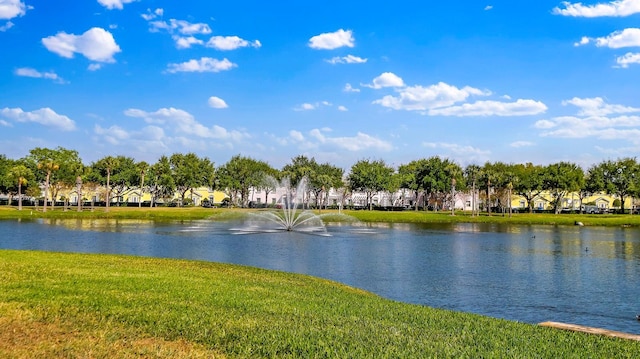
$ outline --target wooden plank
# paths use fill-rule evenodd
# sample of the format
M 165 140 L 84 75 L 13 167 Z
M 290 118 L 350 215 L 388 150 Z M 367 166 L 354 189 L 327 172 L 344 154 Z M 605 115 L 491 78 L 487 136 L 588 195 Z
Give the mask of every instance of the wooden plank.
M 555 328 L 565 330 L 581 332 L 592 334 L 603 335 L 611 337 L 622 338 L 624 339 L 640 341 L 640 335 L 633 334 L 599 328 L 585 326 L 558 322 L 547 321 L 538 324 L 542 326 Z

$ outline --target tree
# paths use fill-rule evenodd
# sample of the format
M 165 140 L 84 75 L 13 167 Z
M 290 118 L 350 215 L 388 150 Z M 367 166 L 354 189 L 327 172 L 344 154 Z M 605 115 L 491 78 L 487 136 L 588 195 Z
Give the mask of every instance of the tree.
M 106 200 L 106 211 L 109 211 L 110 204 L 111 186 L 111 177 L 120 165 L 119 158 L 111 156 L 107 156 L 92 164 L 94 171 L 91 172 L 97 180 L 97 182 L 106 185 L 106 192 L 105 196 Z
M 176 187 L 173 175 L 172 176 L 171 165 L 168 157 L 163 155 L 159 159 L 155 164 L 150 167 L 149 172 L 149 185 L 151 197 L 151 202 L 150 206 L 154 207 L 159 199 L 163 199 L 165 201 L 172 197 L 175 192 Z
M 635 158 L 624 158 L 613 161 L 605 161 L 590 169 L 590 183 L 597 188 L 601 188 L 609 194 L 613 194 L 619 197 L 621 204 L 621 213 L 624 213 L 624 203 L 626 198 L 634 193 L 635 185 L 640 177 L 640 167 Z
M 534 165 L 531 163 L 527 163 L 525 164 L 517 164 L 512 166 L 512 170 L 515 176 L 517 176 L 518 180 L 514 185 L 513 189 L 517 194 L 525 199 L 529 213 L 533 213 L 535 198 L 539 196 L 543 190 L 544 174 L 544 167 Z
M 231 194 L 233 202 L 247 208 L 249 200 L 249 193 L 251 188 L 270 188 L 276 187 L 270 183 L 268 177 L 275 174 L 275 170 L 265 162 L 256 160 L 252 158 L 236 155 L 230 159 L 227 163 L 218 168 L 217 173 L 218 183 L 220 187 L 225 189 Z
M 169 160 L 177 191 L 179 192 L 181 199 L 180 205 L 183 205 L 185 201 L 185 196 L 188 191 L 191 191 L 193 201 L 193 189 L 198 187 L 205 186 L 212 188 L 214 187 L 215 169 L 213 163 L 207 158 L 200 158 L 194 153 L 182 154 L 178 153 L 174 153 Z
M 471 184 L 472 200 L 471 199 L 472 212 L 472 216 L 478 215 L 477 197 L 477 193 L 476 189 L 478 178 L 480 177 L 480 173 L 481 169 L 479 165 L 471 164 L 466 167 L 464 171 L 464 175 L 466 180 L 468 184 Z
M 544 177 L 543 188 L 552 194 L 554 211 L 557 215 L 560 212 L 562 199 L 566 196 L 568 192 L 578 191 L 584 186 L 584 171 L 577 164 L 566 162 L 558 162 L 560 163 L 551 164 L 544 168 L 545 173 Z
M 422 159 L 420 160 L 415 160 L 408 163 L 409 164 L 400 165 L 398 169 L 398 174 L 400 178 L 401 187 L 409 189 L 413 193 L 414 197 L 414 210 L 418 211 L 419 199 L 422 189 L 422 182 L 420 178 L 420 174 L 423 168 L 427 166 L 427 159 Z
M 365 193 L 366 199 L 366 204 L 371 211 L 373 208 L 373 197 L 375 193 L 387 190 L 389 185 L 389 180 L 394 172 L 394 169 L 386 165 L 386 163 L 382 160 L 373 161 L 365 160 L 360 160 L 351 167 L 351 171 L 348 177 L 349 188 L 353 191 L 360 191 Z
M 135 167 L 136 167 L 137 174 L 139 177 L 140 188 L 139 186 L 140 194 L 140 198 L 138 202 L 138 207 L 140 208 L 142 204 L 142 198 L 144 193 L 144 189 L 145 177 L 150 167 L 148 163 L 144 161 L 142 161 L 137 163 Z
M 344 173 L 343 169 L 332 165 L 328 163 L 324 163 L 316 166 L 311 175 L 312 176 L 309 180 L 309 184 L 310 188 L 314 193 L 318 207 L 321 209 L 323 204 L 327 206 L 328 194 L 331 188 L 339 188 L 343 186 L 343 182 L 342 178 Z
M 17 185 L 18 205 L 18 210 L 22 210 L 22 188 L 35 178 L 33 172 L 27 167 L 23 164 L 18 164 L 9 169 L 7 176 L 7 179 Z
M 46 212 L 47 208 L 47 204 L 50 194 L 52 201 L 52 206 L 55 206 L 55 202 L 61 189 L 74 187 L 75 183 L 76 177 L 82 173 L 84 167 L 77 151 L 59 147 L 55 149 L 41 148 L 30 149 L 29 155 L 25 158 L 25 164 L 30 167 L 36 176 L 36 180 L 44 184 L 44 204 L 43 211 Z

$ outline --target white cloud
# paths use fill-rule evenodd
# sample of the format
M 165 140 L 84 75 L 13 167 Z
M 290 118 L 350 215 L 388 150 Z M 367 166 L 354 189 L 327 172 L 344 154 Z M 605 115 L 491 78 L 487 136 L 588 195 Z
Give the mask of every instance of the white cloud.
M 568 116 L 554 118 L 550 122 L 554 125 L 546 131 L 541 132 L 541 136 L 548 137 L 571 138 L 583 138 L 592 137 L 604 139 L 625 139 L 636 143 L 640 142 L 640 137 L 630 135 L 640 132 L 637 127 L 640 127 L 640 116 L 621 116 L 613 118 L 602 117 L 598 116 L 585 118 Z M 541 127 L 536 122 L 536 127 L 541 128 Z
M 479 149 L 472 146 L 466 145 L 462 145 L 453 143 L 435 142 L 423 142 L 422 145 L 428 148 L 443 150 L 448 152 L 456 157 L 464 157 L 471 161 L 482 162 L 488 159 L 491 153 L 491 151 Z
M 54 72 L 41 72 L 35 69 L 26 67 L 24 68 L 20 68 L 16 69 L 15 74 L 19 76 L 37 78 L 41 78 L 53 80 L 55 82 L 60 83 L 64 83 L 64 80 L 60 77 Z
M 289 133 L 289 135 L 293 140 L 297 142 L 301 142 L 305 140 L 305 139 L 304 135 L 300 132 L 295 130 L 291 130 Z
M 606 47 L 614 49 L 629 47 L 636 47 L 640 46 L 640 28 L 628 28 L 621 31 L 616 31 L 605 37 L 591 38 L 583 37 L 580 42 L 573 44 L 577 46 L 589 44 L 593 40 L 598 47 Z
M 23 16 L 26 12 L 26 8 L 25 3 L 20 0 L 0 0 L 0 20 L 9 20 L 19 16 Z
M 226 102 L 222 99 L 218 97 L 214 96 L 212 96 L 208 99 L 208 103 L 210 107 L 218 109 L 228 108 L 228 106 Z
M 405 86 L 403 80 L 399 77 L 393 73 L 389 72 L 385 72 L 380 75 L 373 80 L 372 84 L 368 85 L 369 84 L 360 84 L 365 87 L 369 87 L 375 89 L 380 89 L 386 87 L 401 87 Z
M 229 50 L 234 50 L 243 47 L 252 47 L 257 48 L 261 47 L 260 41 L 256 40 L 250 42 L 241 38 L 237 36 L 214 36 L 209 39 L 206 45 L 208 47 L 214 48 L 218 50 L 228 51 Z
M 89 65 L 87 69 L 90 71 L 96 71 L 102 68 L 102 64 L 97 63 L 93 63 Z
M 581 98 L 575 97 L 570 100 L 566 100 L 561 103 L 564 105 L 572 105 L 579 108 L 578 116 L 606 116 L 612 114 L 618 114 L 640 112 L 640 108 L 635 108 L 621 105 L 607 104 L 601 97 L 589 98 Z
M 308 111 L 318 109 L 319 107 L 326 106 L 332 106 L 331 102 L 325 101 L 319 101 L 321 102 L 309 103 L 304 103 L 295 107 L 294 106 L 294 111 Z
M 353 88 L 351 84 L 350 83 L 346 83 L 344 88 L 343 89 L 344 92 L 360 92 L 360 89 L 356 88 Z
M 515 141 L 510 144 L 510 147 L 519 148 L 526 147 L 530 147 L 536 145 L 532 142 L 528 141 Z
M 346 55 L 348 56 L 340 57 L 333 57 L 332 59 L 324 60 L 327 62 L 333 64 L 353 64 L 366 63 L 367 59 L 359 57 L 352 55 Z
M 14 23 L 10 21 L 9 21 L 4 25 L 0 26 L 0 32 L 4 32 L 13 27 L 14 25 Z
M 421 111 L 426 111 L 443 107 L 447 107 L 466 100 L 469 96 L 474 95 L 485 96 L 490 95 L 490 92 L 481 90 L 467 86 L 461 89 L 445 83 L 442 82 L 428 87 L 418 86 L 414 86 L 396 89 L 399 94 L 398 96 L 387 95 L 381 99 L 373 101 L 373 103 L 396 110 Z
M 198 34 L 203 35 L 210 34 L 212 31 L 208 24 L 204 23 L 191 23 L 187 21 L 183 20 L 170 19 L 169 22 L 161 21 L 152 21 L 149 23 L 151 32 L 157 32 L 161 30 L 165 30 L 170 33 L 178 32 L 183 35 L 196 35 Z M 150 18 L 152 19 L 154 18 L 147 14 L 146 18 Z
M 150 10 L 152 9 L 147 9 L 147 13 L 141 15 L 142 18 L 147 21 L 150 21 L 158 17 L 159 16 L 163 16 L 164 12 L 165 11 L 161 8 L 158 8 L 153 11 Z
M 164 125 L 164 129 L 172 131 L 178 134 L 193 137 L 207 139 L 215 139 L 239 141 L 250 137 L 247 133 L 236 131 L 229 131 L 221 126 L 215 125 L 209 127 L 205 126 L 199 122 L 189 113 L 183 110 L 172 108 L 162 108 L 154 112 L 148 112 L 137 109 L 130 109 L 123 112 L 126 116 L 144 119 L 147 123 L 159 125 Z
M 76 52 L 93 61 L 110 63 L 115 61 L 113 57 L 115 53 L 121 52 L 120 48 L 116 43 L 111 33 L 101 28 L 95 27 L 87 31 L 81 35 L 68 34 L 63 32 L 42 39 L 42 42 L 48 50 L 66 58 L 72 58 Z
M 617 0 L 606 3 L 600 3 L 593 5 L 584 5 L 581 3 L 562 2 L 563 8 L 558 7 L 554 8 L 552 12 L 557 15 L 577 17 L 587 17 L 591 18 L 596 17 L 621 17 L 628 16 L 633 14 L 640 13 L 640 2 L 637 0 Z
M 348 111 L 348 109 L 344 106 L 340 105 L 339 107 L 338 105 L 338 110 L 344 112 Z
M 100 4 L 108 9 L 117 9 L 122 10 L 124 4 L 132 3 L 133 2 L 138 0 L 98 0 L 98 4 L 99 2 Z
M 56 112 L 49 108 L 41 108 L 41 109 L 29 112 L 25 112 L 20 108 L 5 108 L 0 111 L 0 116 L 13 121 L 24 123 L 32 122 L 66 131 L 70 131 L 75 130 L 75 122 L 70 119 L 66 116 L 57 114 Z
M 629 52 L 623 56 L 617 58 L 616 61 L 619 67 L 623 68 L 627 68 L 629 65 L 634 64 L 640 64 L 640 53 L 633 53 Z
M 355 152 L 358 151 L 372 150 L 390 151 L 393 147 L 390 143 L 361 132 L 358 132 L 356 136 L 350 137 L 328 137 L 323 134 L 321 130 L 317 129 L 313 129 L 309 134 L 313 138 L 318 141 L 318 145 L 328 145 L 337 149 L 342 149 Z
M 104 128 L 96 124 L 94 127 L 94 133 L 102 136 L 104 140 L 108 143 L 112 145 L 118 145 L 122 143 L 122 141 L 129 139 L 131 134 L 129 131 L 127 131 L 121 127 L 115 125 L 108 128 Z
M 294 110 L 295 111 L 305 111 L 314 110 L 317 108 L 317 104 L 305 103 L 295 107 Z
M 311 37 L 309 41 L 308 46 L 314 49 L 324 49 L 328 50 L 343 47 L 354 47 L 354 41 L 353 34 L 351 30 L 347 30 L 339 29 L 338 31 L 331 33 L 325 33 Z
M 488 5 L 486 6 L 485 6 L 484 10 L 487 11 L 493 9 L 493 6 L 492 5 Z
M 173 38 L 175 42 L 178 49 L 184 49 L 189 48 L 193 45 L 200 45 L 204 44 L 203 40 L 198 39 L 192 36 L 184 37 L 178 36 L 174 36 Z
M 454 106 L 432 109 L 427 113 L 432 116 L 440 115 L 443 116 L 457 116 L 461 117 L 466 116 L 519 116 L 534 115 L 543 113 L 547 110 L 547 106 L 541 102 L 527 99 L 519 99 L 514 102 L 484 101 L 478 101 L 474 103 L 466 103 L 458 106 Z
M 198 60 L 194 59 L 181 63 L 172 63 L 168 65 L 167 72 L 171 73 L 184 72 L 217 72 L 230 70 L 238 65 L 231 62 L 227 59 L 220 60 L 207 57 L 203 57 Z

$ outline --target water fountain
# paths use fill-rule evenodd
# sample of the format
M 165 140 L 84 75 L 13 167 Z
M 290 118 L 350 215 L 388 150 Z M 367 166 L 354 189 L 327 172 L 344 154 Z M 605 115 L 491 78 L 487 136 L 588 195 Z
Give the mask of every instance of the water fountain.
M 271 178 L 273 188 L 284 188 L 287 192 L 282 198 L 280 202 L 281 209 L 272 209 L 248 213 L 243 227 L 231 228 L 232 233 L 237 234 L 265 233 L 286 232 L 296 232 L 321 236 L 331 236 L 327 231 L 321 215 L 317 215 L 308 209 L 304 209 L 304 196 L 307 191 L 307 177 L 301 179 L 296 188 L 292 188 L 289 179 L 284 179 L 279 183 L 274 179 Z

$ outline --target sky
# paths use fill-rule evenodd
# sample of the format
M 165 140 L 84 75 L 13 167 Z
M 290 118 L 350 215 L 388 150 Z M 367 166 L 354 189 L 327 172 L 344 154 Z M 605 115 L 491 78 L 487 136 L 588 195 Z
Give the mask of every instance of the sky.
M 543 0 L 529 1 L 325 1 L 316 3 L 299 1 L 89 0 L 0 0 L 0 153 L 17 160 L 36 147 L 77 149 L 85 165 L 109 155 L 123 155 L 153 163 L 162 155 L 193 152 L 221 166 L 237 154 L 264 161 L 279 169 L 299 154 L 348 169 L 359 160 L 383 160 L 392 167 L 436 155 L 464 165 L 492 162 L 548 164 L 566 160 L 587 168 L 604 160 L 638 156 L 640 145 L 640 0 L 564 2 Z

